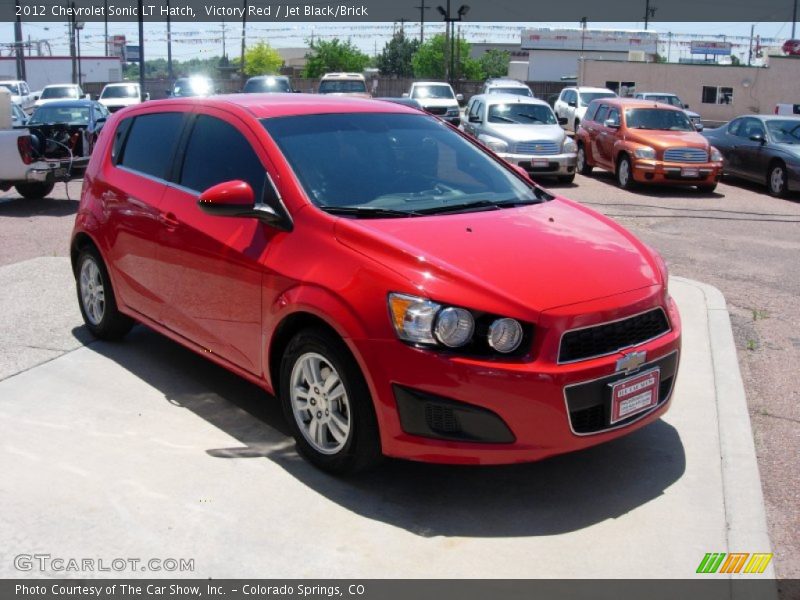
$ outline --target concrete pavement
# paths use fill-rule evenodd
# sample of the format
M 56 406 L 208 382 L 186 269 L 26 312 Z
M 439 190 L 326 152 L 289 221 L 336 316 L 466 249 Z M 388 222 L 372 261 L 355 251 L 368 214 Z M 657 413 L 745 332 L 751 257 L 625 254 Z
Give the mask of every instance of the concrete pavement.
M 671 279 L 671 290 L 679 305 L 684 327 L 682 362 L 671 409 L 661 421 L 613 443 L 535 464 L 494 468 L 456 468 L 390 461 L 380 469 L 356 480 L 339 480 L 316 471 L 296 455 L 276 402 L 255 387 L 140 326 L 121 343 L 85 342 L 66 258 L 43 258 L 0 268 L 0 335 L 11 343 L 0 348 L 0 469 L 7 485 L 0 486 L 0 577 L 25 576 L 14 569 L 13 555 L 43 553 L 65 558 L 192 558 L 195 562 L 194 577 L 646 577 L 691 578 L 706 552 L 769 552 L 769 543 L 745 400 L 723 298 L 714 288 L 680 278 Z M 84 573 L 51 573 L 47 575 L 88 576 Z M 764 577 L 775 576 L 771 565 Z

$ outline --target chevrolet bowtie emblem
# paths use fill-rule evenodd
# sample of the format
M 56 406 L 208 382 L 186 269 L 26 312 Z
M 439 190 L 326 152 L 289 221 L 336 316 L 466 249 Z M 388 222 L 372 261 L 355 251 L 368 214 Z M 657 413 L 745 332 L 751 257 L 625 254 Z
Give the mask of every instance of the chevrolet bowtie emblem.
M 616 370 L 619 371 L 629 372 L 638 369 L 646 360 L 646 351 L 640 351 L 626 354 L 621 358 L 617 360 L 616 366 Z

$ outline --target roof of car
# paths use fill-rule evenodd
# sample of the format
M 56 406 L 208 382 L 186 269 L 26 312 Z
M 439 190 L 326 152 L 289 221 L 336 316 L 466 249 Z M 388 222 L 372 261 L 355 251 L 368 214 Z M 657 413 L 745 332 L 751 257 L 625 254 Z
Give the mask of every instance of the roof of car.
M 66 83 L 62 84 L 52 84 L 47 85 L 42 89 L 61 87 L 80 87 L 78 84 Z
M 677 94 L 670 92 L 638 92 L 634 95 L 638 96 L 639 95 L 649 96 L 651 95 L 664 96 L 670 96 L 677 97 Z
M 575 90 L 579 92 L 608 92 L 615 93 L 607 88 L 598 87 L 582 86 L 570 86 L 563 89 L 566 90 L 568 89 Z
M 414 85 L 420 86 L 419 85 L 431 86 L 429 85 L 437 85 L 446 86 L 450 87 L 450 84 L 446 82 L 436 81 L 418 81 L 412 83 L 412 87 Z
M 751 114 L 747 115 L 742 115 L 735 117 L 737 118 L 750 117 L 760 119 L 765 121 L 778 120 L 800 120 L 800 115 L 791 115 L 769 114 Z
M 473 99 L 477 98 L 482 100 L 487 103 L 497 104 L 508 103 L 517 103 L 532 104 L 550 106 L 547 102 L 541 99 L 528 96 L 521 96 L 517 94 L 491 93 L 493 94 L 480 94 L 472 97 Z
M 496 86 L 515 87 L 528 87 L 526 83 L 513 79 L 491 79 L 486 82 L 486 85 L 491 86 L 498 85 Z
M 660 103 L 650 100 L 629 98 L 613 97 L 609 97 L 607 98 L 597 99 L 592 102 L 601 102 L 605 104 L 627 108 L 660 108 L 677 111 L 681 111 L 681 109 L 669 104 Z
M 260 76 L 255 76 L 248 78 L 248 81 L 255 80 L 275 79 L 279 79 L 288 80 L 288 76 L 282 75 L 258 75 Z
M 117 87 L 134 85 L 138 86 L 140 84 L 137 82 L 129 81 L 126 81 L 122 82 L 118 82 L 108 83 L 103 87 Z
M 149 108 L 155 108 L 174 105 L 188 106 L 195 103 L 208 107 L 231 110 L 242 109 L 257 118 L 333 113 L 384 113 L 399 112 L 419 115 L 419 110 L 396 103 L 360 98 L 298 93 L 299 94 L 236 94 L 201 97 L 185 97 L 151 101 L 138 106 Z

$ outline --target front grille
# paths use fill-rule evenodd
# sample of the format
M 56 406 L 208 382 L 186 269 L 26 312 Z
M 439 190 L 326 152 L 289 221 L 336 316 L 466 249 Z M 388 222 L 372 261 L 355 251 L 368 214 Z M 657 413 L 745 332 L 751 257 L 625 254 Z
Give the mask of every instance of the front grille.
M 447 111 L 447 107 L 437 107 L 433 106 L 435 107 L 429 107 L 425 109 L 425 110 L 431 114 L 436 115 L 445 115 Z
M 708 162 L 708 152 L 705 150 L 697 148 L 670 148 L 664 151 L 664 161 L 669 162 L 698 163 Z
M 669 331 L 669 325 L 662 309 L 658 308 L 647 312 L 624 319 L 581 329 L 566 332 L 562 337 L 558 361 L 560 363 L 571 362 L 609 354 L 625 348 L 639 344 L 659 336 Z
M 559 153 L 559 145 L 555 142 L 544 140 L 540 140 L 538 141 L 530 141 L 518 142 L 515 146 L 515 153 L 520 154 L 545 155 L 554 155 Z

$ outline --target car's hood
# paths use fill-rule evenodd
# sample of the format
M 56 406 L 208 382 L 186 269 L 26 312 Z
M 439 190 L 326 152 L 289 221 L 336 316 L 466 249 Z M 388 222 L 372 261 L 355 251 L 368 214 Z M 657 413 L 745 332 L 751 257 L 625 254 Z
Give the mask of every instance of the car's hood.
M 336 96 L 347 97 L 366 98 L 368 99 L 372 97 L 369 93 L 357 92 L 328 92 L 322 95 L 327 96 Z
M 135 105 L 140 103 L 140 98 L 118 98 L 102 99 L 102 98 L 98 101 L 102 104 L 107 107 L 125 107 Z
M 800 162 L 800 145 L 796 144 L 778 143 L 773 143 L 772 146 L 780 150 L 788 155 L 793 158 L 795 163 Z
M 626 135 L 626 139 L 632 141 L 643 144 L 662 150 L 669 148 L 682 147 L 688 147 L 708 149 L 709 142 L 701 133 L 694 132 L 643 130 L 628 129 Z
M 610 219 L 564 198 L 537 205 L 452 215 L 388 219 L 339 219 L 335 233 L 341 243 L 373 259 L 404 276 L 424 294 L 442 301 L 463 302 L 465 297 L 480 298 L 482 305 L 471 307 L 486 310 L 501 303 L 516 307 L 519 313 L 536 312 L 651 286 L 660 283 L 658 268 L 650 251 L 632 235 Z
M 700 118 L 700 114 L 693 111 L 684 109 L 685 114 L 690 118 L 694 118 L 698 119 Z
M 35 106 L 40 106 L 49 103 L 53 102 L 66 101 L 72 101 L 80 99 L 78 98 L 61 98 L 41 99 L 41 98 L 35 101 Z
M 458 103 L 456 99 L 452 98 L 451 99 L 435 98 L 413 98 L 420 103 L 420 105 L 426 108 L 429 107 L 457 107 Z
M 510 141 L 516 141 L 543 140 L 561 143 L 565 135 L 563 128 L 559 125 L 555 124 L 540 125 L 528 124 L 497 124 L 491 123 L 485 128 L 487 133 L 497 136 Z

